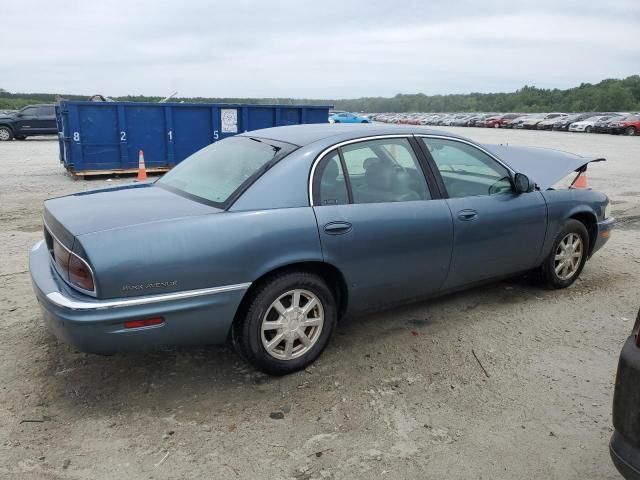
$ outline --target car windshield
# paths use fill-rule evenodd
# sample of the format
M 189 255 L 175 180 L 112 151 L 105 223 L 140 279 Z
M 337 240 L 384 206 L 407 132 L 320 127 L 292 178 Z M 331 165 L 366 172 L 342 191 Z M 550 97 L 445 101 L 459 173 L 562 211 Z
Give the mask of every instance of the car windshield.
M 177 193 L 218 206 L 224 206 L 245 184 L 249 183 L 272 165 L 280 158 L 294 149 L 293 145 L 261 139 L 248 137 L 231 137 L 222 141 L 216 142 L 200 150 L 188 157 L 158 180 L 157 184 Z

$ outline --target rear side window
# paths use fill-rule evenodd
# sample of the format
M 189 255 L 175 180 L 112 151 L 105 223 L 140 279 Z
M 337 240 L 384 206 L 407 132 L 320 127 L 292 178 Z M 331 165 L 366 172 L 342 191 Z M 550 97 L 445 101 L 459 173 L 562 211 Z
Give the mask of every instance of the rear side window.
M 315 206 L 336 205 L 350 203 L 378 203 L 414 201 L 432 199 L 423 171 L 410 143 L 407 138 L 390 138 L 386 139 L 359 142 L 347 145 L 326 155 L 319 163 L 315 173 L 313 188 Z
M 346 181 L 338 153 L 335 151 L 324 157 L 318 165 L 317 171 L 315 179 L 314 189 L 318 194 L 313 202 L 317 205 L 340 205 L 349 203 Z
M 42 107 L 38 107 L 37 114 L 40 116 L 54 116 L 54 107 L 52 106 L 44 106 Z

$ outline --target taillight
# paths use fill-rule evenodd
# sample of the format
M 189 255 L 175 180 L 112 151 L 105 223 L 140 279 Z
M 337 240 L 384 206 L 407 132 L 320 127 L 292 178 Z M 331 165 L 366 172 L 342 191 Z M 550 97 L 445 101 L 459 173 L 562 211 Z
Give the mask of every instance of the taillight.
M 69 260 L 68 274 L 70 283 L 71 283 L 85 290 L 90 291 L 94 291 L 94 282 L 92 273 L 87 263 L 80 259 L 79 257 L 72 255 Z
M 95 286 L 93 275 L 89 265 L 83 259 L 72 253 L 65 247 L 54 237 L 52 239 L 52 247 L 51 252 L 59 274 L 72 285 L 88 292 L 94 292 Z
M 59 268 L 61 272 L 68 273 L 69 260 L 71 256 L 69 252 L 56 240 L 54 238 L 53 243 L 53 257 L 55 262 Z

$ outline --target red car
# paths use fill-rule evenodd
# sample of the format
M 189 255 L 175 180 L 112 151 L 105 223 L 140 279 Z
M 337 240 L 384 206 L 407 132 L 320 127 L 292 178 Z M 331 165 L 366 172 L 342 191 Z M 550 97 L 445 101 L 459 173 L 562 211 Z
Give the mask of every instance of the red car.
M 521 114 L 511 113 L 507 113 L 509 114 L 499 115 L 487 118 L 485 121 L 485 128 L 502 128 L 507 120 L 511 120 L 521 116 Z
M 636 135 L 640 133 L 640 114 L 635 114 L 624 118 L 624 119 L 612 123 L 608 125 L 608 129 L 610 133 L 617 134 L 623 133 L 631 136 Z

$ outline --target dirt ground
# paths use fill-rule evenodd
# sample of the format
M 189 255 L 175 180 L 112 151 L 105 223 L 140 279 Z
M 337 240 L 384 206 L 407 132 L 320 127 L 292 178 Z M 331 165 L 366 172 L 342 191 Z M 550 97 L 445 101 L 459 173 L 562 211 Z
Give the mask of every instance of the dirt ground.
M 342 323 L 320 361 L 306 371 L 281 378 L 271 378 L 249 369 L 230 349 L 221 347 L 128 354 L 103 357 L 78 353 L 55 340 L 44 328 L 27 272 L 29 247 L 41 238 L 41 212 L 43 199 L 111 184 L 102 179 L 87 181 L 70 179 L 58 163 L 57 142 L 51 138 L 0 143 L 0 243 L 2 247 L 0 275 L 0 479 L 171 479 L 194 478 L 237 479 L 407 479 L 619 479 L 608 455 L 612 390 L 619 351 L 631 328 L 640 303 L 640 138 L 604 135 L 477 129 L 456 130 L 478 141 L 555 147 L 578 153 L 605 155 L 610 161 L 590 167 L 590 184 L 610 196 L 619 225 L 607 246 L 588 263 L 579 281 L 566 291 L 547 291 L 524 279 L 516 279 Z

